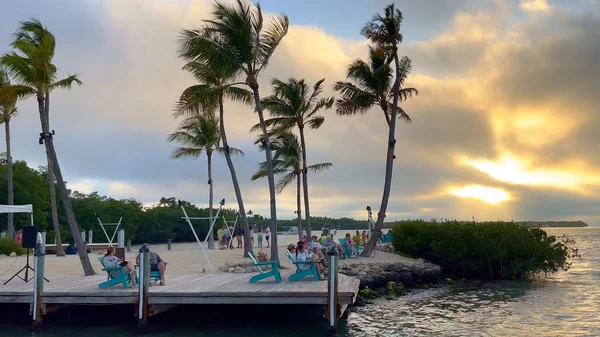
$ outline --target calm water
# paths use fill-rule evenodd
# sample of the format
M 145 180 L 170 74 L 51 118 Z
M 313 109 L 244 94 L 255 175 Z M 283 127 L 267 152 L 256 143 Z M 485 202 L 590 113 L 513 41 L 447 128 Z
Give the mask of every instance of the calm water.
M 600 336 L 599 312 L 600 308 L 600 227 L 547 229 L 550 234 L 566 234 L 577 241 L 581 259 L 574 260 L 572 268 L 567 272 L 560 272 L 540 281 L 531 283 L 519 282 L 502 282 L 463 286 L 447 286 L 439 289 L 419 290 L 394 301 L 383 300 L 351 312 L 347 320 L 341 323 L 339 336 L 547 336 Z M 225 336 L 323 336 L 326 326 L 318 311 L 311 307 L 265 308 L 240 306 L 236 308 L 224 307 L 189 306 L 158 316 L 151 326 L 156 330 L 147 335 L 152 337 Z M 46 319 L 46 329 L 40 333 L 28 332 L 29 321 L 14 313 L 2 312 L 0 318 L 0 336 L 38 336 L 42 337 L 75 335 L 80 336 L 135 336 L 135 323 L 129 307 L 108 311 L 82 307 Z

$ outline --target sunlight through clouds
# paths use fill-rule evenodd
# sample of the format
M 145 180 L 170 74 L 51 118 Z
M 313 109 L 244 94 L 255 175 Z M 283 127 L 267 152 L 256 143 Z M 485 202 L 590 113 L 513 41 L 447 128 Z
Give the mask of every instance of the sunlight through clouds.
M 464 198 L 471 198 L 478 199 L 486 203 L 493 204 L 499 204 L 511 200 L 512 198 L 509 193 L 501 189 L 489 187 L 478 185 L 472 185 L 459 188 L 457 187 L 451 187 L 449 190 L 449 194 L 459 197 Z

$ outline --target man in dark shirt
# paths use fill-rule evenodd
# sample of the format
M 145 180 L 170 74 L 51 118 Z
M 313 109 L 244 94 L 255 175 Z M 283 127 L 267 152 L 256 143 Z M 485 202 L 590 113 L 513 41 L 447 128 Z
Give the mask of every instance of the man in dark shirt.
M 164 277 L 165 271 L 165 264 L 164 260 L 162 260 L 158 253 L 157 253 L 150 251 L 150 246 L 147 242 L 143 245 L 146 246 L 149 252 L 150 266 L 150 270 L 153 271 L 158 271 L 160 276 L 160 285 L 165 285 Z M 136 259 L 136 262 L 139 266 L 140 260 L 140 255 L 139 253 Z

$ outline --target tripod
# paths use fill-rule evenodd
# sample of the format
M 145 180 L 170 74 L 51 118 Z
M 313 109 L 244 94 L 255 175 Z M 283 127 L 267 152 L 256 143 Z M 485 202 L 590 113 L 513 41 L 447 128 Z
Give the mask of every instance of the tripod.
M 33 273 L 35 270 L 30 266 L 29 261 L 29 254 L 30 250 L 31 249 L 27 248 L 27 252 L 26 265 L 5 282 L 4 285 L 5 285 L 9 282 L 16 277 L 17 277 L 26 282 L 26 283 L 30 281 L 34 277 L 29 278 L 29 269 Z M 20 274 L 24 271 L 25 273 L 25 277 L 22 277 Z M 49 282 L 49 280 L 48 279 L 44 277 L 45 282 Z

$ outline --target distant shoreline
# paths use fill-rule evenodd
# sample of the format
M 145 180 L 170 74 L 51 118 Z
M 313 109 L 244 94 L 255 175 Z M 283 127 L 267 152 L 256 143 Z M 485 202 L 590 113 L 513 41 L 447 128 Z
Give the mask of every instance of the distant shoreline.
M 521 222 L 515 222 L 524 226 L 533 227 L 549 228 L 562 227 L 588 227 L 588 224 L 582 221 L 525 221 Z

